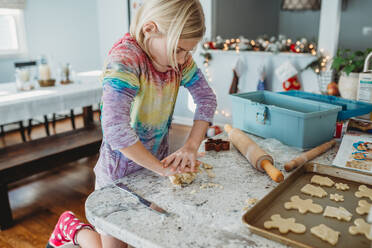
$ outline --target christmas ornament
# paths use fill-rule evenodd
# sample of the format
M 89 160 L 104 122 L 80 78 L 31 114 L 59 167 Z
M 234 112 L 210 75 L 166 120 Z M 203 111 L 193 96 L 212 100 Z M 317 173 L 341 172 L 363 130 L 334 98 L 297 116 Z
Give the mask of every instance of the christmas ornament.
M 332 82 L 328 84 L 327 87 L 327 94 L 333 96 L 338 96 L 339 94 L 338 86 L 336 82 Z

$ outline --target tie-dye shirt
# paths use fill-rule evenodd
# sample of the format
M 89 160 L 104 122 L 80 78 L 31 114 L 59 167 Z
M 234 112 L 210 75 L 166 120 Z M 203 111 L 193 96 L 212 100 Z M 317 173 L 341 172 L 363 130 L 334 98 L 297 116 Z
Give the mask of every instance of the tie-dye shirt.
M 119 150 L 135 144 L 139 140 L 155 156 L 160 160 L 167 156 L 169 147 L 168 140 L 168 135 L 179 87 L 184 86 L 189 90 L 197 106 L 194 119 L 212 122 L 216 106 L 216 97 L 190 55 L 187 60 L 180 68 L 179 72 L 172 70 L 165 72 L 160 72 L 155 69 L 150 59 L 131 35 L 127 34 L 113 46 L 106 61 L 103 76 L 103 92 L 101 108 L 101 121 L 103 136 L 99 159 L 94 170 L 96 174 L 96 187 L 99 188 L 111 183 L 115 180 L 143 168 L 123 155 Z

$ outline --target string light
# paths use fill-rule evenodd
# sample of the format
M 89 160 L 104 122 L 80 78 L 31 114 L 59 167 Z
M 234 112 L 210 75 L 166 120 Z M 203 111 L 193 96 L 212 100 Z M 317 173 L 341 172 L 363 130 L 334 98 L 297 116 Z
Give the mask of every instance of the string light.
M 210 74 L 209 67 L 209 59 L 207 58 L 205 58 L 204 63 L 206 77 L 208 81 L 208 82 L 212 82 L 212 78 Z
M 215 113 L 215 115 L 221 115 L 228 118 L 229 116 L 230 118 L 231 114 L 223 110 L 216 110 Z

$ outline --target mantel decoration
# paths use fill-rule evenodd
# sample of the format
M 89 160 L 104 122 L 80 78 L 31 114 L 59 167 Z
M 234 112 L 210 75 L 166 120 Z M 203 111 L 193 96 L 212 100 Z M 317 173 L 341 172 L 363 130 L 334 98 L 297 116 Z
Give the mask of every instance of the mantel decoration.
M 255 39 L 250 40 L 242 36 L 238 38 L 224 39 L 218 35 L 214 41 L 205 41 L 202 46 L 204 51 L 199 55 L 204 56 L 204 61 L 205 73 L 209 82 L 213 82 L 209 70 L 209 64 L 212 59 L 212 54 L 210 51 L 214 50 L 231 51 L 236 51 L 236 53 L 240 53 L 240 51 L 246 51 L 269 52 L 276 54 L 280 52 L 295 53 L 301 53 L 310 54 L 317 57 L 309 64 L 300 70 L 300 72 L 307 69 L 311 69 L 318 75 L 325 71 L 327 64 L 330 59 L 329 55 L 324 57 L 322 48 L 317 51 L 317 44 L 314 42 L 309 42 L 305 37 L 295 41 L 283 35 L 279 35 L 278 37 L 272 36 L 270 39 L 266 34 Z
M 235 50 L 236 52 L 243 51 L 264 51 L 276 53 L 281 52 L 305 53 L 309 53 L 313 55 L 316 55 L 317 46 L 315 42 L 309 41 L 305 38 L 294 40 L 288 38 L 284 35 L 280 35 L 277 37 L 273 36 L 269 38 L 266 34 L 255 39 L 250 40 L 242 36 L 241 35 L 239 38 L 225 39 L 218 35 L 214 41 L 207 41 L 203 43 L 203 48 L 207 50 L 221 50 L 225 51 L 230 50 Z

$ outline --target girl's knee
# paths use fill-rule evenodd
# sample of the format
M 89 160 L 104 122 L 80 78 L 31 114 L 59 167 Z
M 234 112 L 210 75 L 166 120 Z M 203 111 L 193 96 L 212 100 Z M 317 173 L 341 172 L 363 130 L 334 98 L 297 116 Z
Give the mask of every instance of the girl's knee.
M 101 234 L 102 248 L 128 248 L 128 245 L 120 240 L 117 239 L 111 236 L 107 235 L 105 235 Z

